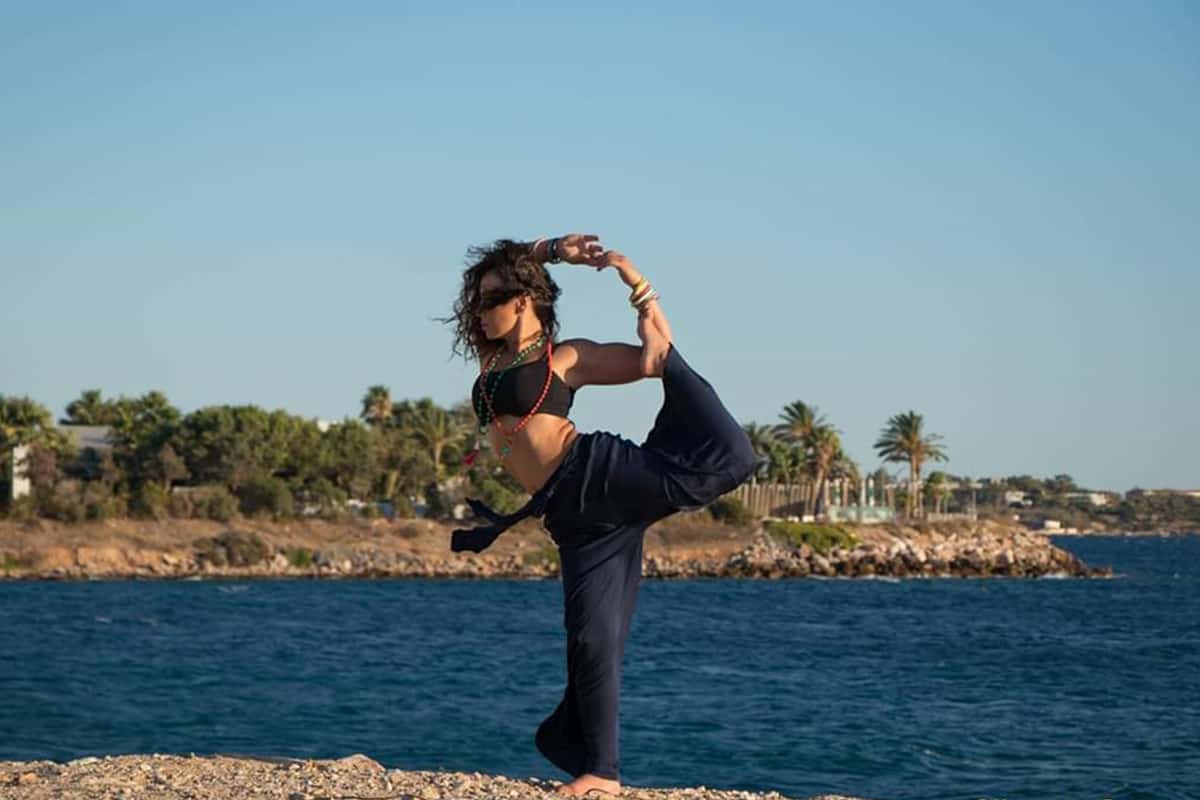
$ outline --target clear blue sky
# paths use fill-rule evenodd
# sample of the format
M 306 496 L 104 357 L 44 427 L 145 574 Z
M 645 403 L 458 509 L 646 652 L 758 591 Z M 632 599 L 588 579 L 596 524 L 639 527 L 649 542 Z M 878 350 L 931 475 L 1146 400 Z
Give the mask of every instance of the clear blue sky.
M 870 445 L 889 415 L 914 408 L 946 439 L 951 471 L 973 475 L 1068 473 L 1092 487 L 1200 486 L 1200 6 L 1193 2 L 756 4 L 734 13 L 734 4 L 328 4 L 290 1 L 245 4 L 7 3 L 0 6 L 0 394 L 29 395 L 59 414 L 85 388 L 128 396 L 159 388 L 185 413 L 207 404 L 247 403 L 330 419 L 356 414 L 368 384 L 449 404 L 466 396 L 471 368 L 448 357 L 449 332 L 431 319 L 448 311 L 468 244 L 584 229 L 629 254 L 660 289 L 681 351 L 715 385 L 740 421 L 775 422 L 783 404 L 799 398 L 825 411 L 864 468 L 878 465 Z M 565 336 L 634 341 L 634 319 L 615 274 L 558 266 Z M 662 390 L 647 382 L 580 392 L 576 423 L 640 438 L 650 427 Z

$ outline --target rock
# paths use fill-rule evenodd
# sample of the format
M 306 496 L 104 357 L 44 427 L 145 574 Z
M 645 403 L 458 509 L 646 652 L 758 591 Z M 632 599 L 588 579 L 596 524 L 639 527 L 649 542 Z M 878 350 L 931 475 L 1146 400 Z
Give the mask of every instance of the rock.
M 829 577 L 835 576 L 836 572 L 833 566 L 829 560 L 819 554 L 814 553 L 809 561 L 812 572 L 818 574 Z
M 332 763 L 337 767 L 354 768 L 364 768 L 374 771 L 384 772 L 385 768 L 378 762 L 361 753 L 357 753 L 336 760 Z

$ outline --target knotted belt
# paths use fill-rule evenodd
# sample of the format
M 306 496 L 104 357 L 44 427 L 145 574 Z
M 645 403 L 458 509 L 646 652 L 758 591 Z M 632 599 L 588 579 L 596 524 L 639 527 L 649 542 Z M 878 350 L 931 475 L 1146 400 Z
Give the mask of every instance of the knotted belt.
M 545 482 L 519 510 L 507 515 L 501 515 L 476 498 L 467 498 L 467 503 L 476 515 L 486 520 L 489 524 L 466 529 L 457 529 L 452 532 L 451 550 L 457 552 L 466 551 L 481 552 L 487 548 L 506 530 L 526 518 L 532 516 L 541 516 L 559 484 L 569 471 L 568 466 L 574 462 L 578 449 L 578 444 L 583 435 L 578 435 L 572 442 L 564 458 Z

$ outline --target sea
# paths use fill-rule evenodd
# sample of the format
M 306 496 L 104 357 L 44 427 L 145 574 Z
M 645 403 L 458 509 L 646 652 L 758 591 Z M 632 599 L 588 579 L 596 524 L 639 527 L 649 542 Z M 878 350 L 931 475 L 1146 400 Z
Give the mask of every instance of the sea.
M 878 799 L 1057 798 L 1200 798 L 1200 536 L 1058 537 L 1054 542 L 1092 565 L 1113 567 L 1112 579 L 839 579 L 643 581 L 625 658 L 621 702 L 621 778 L 627 786 L 774 790 L 798 799 L 828 792 Z M 69 759 L 122 753 L 237 754 L 329 759 L 362 752 L 391 769 L 458 771 L 568 779 L 537 753 L 532 734 L 562 696 L 566 680 L 561 585 L 557 580 L 395 580 L 0 581 L 0 760 Z

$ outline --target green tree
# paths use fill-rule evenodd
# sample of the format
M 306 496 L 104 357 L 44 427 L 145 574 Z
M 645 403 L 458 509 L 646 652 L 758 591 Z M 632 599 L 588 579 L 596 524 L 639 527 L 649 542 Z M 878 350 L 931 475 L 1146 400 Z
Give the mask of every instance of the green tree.
M 59 421 L 63 424 L 74 425 L 113 425 L 118 418 L 117 406 L 116 402 L 103 400 L 101 390 L 97 389 L 83 390 L 79 398 L 68 404 L 66 408 L 66 416 Z
M 178 438 L 179 449 L 194 480 L 201 483 L 221 483 L 236 492 L 242 483 L 252 478 L 271 476 L 305 479 L 315 477 L 323 471 L 322 459 L 324 450 L 316 424 L 280 410 L 268 412 L 256 406 L 212 406 L 200 409 L 186 416 L 179 427 Z
M 849 504 L 853 505 L 858 503 L 858 495 L 854 493 L 854 489 L 863 481 L 858 465 L 840 446 L 830 466 L 828 479 L 842 481 L 848 484 L 850 493 Z
M 754 474 L 755 479 L 766 479 L 769 473 L 772 447 L 776 445 L 778 440 L 773 427 L 765 425 L 760 425 L 752 422 L 742 425 L 758 458 L 758 465 Z
M 325 476 L 329 481 L 355 499 L 368 499 L 379 472 L 380 440 L 366 425 L 357 420 L 347 418 L 340 423 L 331 426 L 324 434 L 324 458 Z
M 404 431 L 424 448 L 429 455 L 439 481 L 444 471 L 443 454 L 447 447 L 455 444 L 465 438 L 467 431 L 449 412 L 433 403 L 431 399 L 425 398 L 414 404 L 411 413 L 405 415 L 402 423 Z
M 926 484 L 926 489 L 933 498 L 935 514 L 946 513 L 947 502 L 951 495 L 950 480 L 945 472 L 938 470 L 931 473 Z
M 881 466 L 874 471 L 870 476 L 873 484 L 873 490 L 877 498 L 877 504 L 881 507 L 889 507 L 890 503 L 887 488 L 891 481 L 891 477 L 885 469 Z
M 23 445 L 44 444 L 53 451 L 62 451 L 67 445 L 65 438 L 53 425 L 52 416 L 49 410 L 27 396 L 6 396 L 0 393 L 0 484 L 0 503 L 7 505 L 11 492 L 11 480 L 15 469 L 26 465 L 13 465 L 13 449 Z
M 782 483 L 789 486 L 798 483 L 802 484 L 807 476 L 808 467 L 805 448 L 777 438 L 771 440 L 767 446 L 767 472 L 768 480 Z
M 360 416 L 370 427 L 384 427 L 393 416 L 393 404 L 388 387 L 383 385 L 373 385 L 368 388 L 362 399 L 362 408 Z
M 810 469 L 814 476 L 813 515 L 825 512 L 824 496 L 826 485 L 832 468 L 842 449 L 838 432 L 830 425 L 821 422 L 810 433 L 807 440 Z
M 891 462 L 907 462 L 909 466 L 909 489 L 906 495 L 906 515 L 914 516 L 914 507 L 919 489 L 922 467 L 927 460 L 946 461 L 947 457 L 943 448 L 939 443 L 942 437 L 938 434 L 926 433 L 923 427 L 923 416 L 911 411 L 891 416 L 874 446 L 882 459 Z
M 807 405 L 802 401 L 796 400 L 784 407 L 780 415 L 782 422 L 775 426 L 775 431 L 778 436 L 786 441 L 806 446 L 810 446 L 810 439 L 818 428 L 826 424 L 825 418 L 819 412 L 816 406 Z
M 119 398 L 114 404 L 110 435 L 113 445 L 113 456 L 131 491 L 150 481 L 165 482 L 163 467 L 159 460 L 164 447 L 176 434 L 182 417 L 179 410 L 172 406 L 161 392 L 151 391 L 137 398 Z
M 1072 477 L 1068 474 L 1058 474 L 1053 477 L 1046 480 L 1044 485 L 1048 493 L 1056 497 L 1055 499 L 1061 500 L 1063 495 L 1074 492 L 1079 491 L 1079 488 Z
M 404 431 L 392 428 L 379 432 L 380 471 L 377 481 L 377 493 L 379 497 L 398 502 L 401 498 L 405 500 L 421 493 L 424 487 L 437 479 L 431 455 L 423 446 Z

